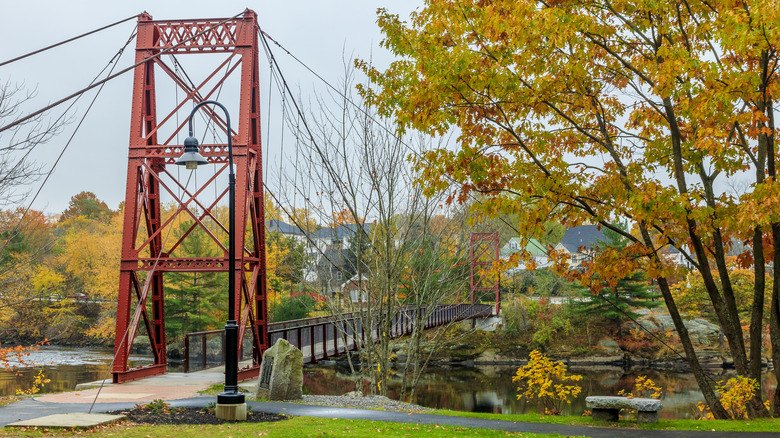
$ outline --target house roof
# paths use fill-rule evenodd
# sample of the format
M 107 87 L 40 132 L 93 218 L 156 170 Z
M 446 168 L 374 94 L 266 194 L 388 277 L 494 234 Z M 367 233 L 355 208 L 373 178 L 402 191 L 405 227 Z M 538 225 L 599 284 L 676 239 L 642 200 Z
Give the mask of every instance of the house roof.
M 358 224 L 343 224 L 345 225 L 340 225 L 334 228 L 323 228 L 313 233 L 313 238 L 326 238 L 333 239 L 331 238 L 341 239 L 348 237 L 353 236 L 357 230 Z M 366 233 L 370 231 L 370 224 L 364 225 Z
M 275 231 L 281 233 L 281 234 L 304 235 L 304 234 L 299 228 L 276 219 L 272 219 L 264 222 L 269 231 Z
M 525 250 L 529 252 L 532 256 L 536 257 L 540 257 L 547 256 L 547 252 L 544 245 L 535 239 L 528 239 L 528 243 L 525 247 Z M 518 252 L 521 244 L 521 239 L 518 237 L 512 237 L 502 248 L 500 252 L 500 256 L 505 257 L 510 255 L 513 253 Z M 510 246 L 511 243 L 516 243 L 518 249 L 511 249 Z
M 603 233 L 598 229 L 596 225 L 584 225 L 580 226 L 569 228 L 565 232 L 560 244 L 570 253 L 575 253 L 579 251 L 579 248 L 583 247 L 587 250 L 590 250 L 598 246 L 600 241 L 605 241 L 607 240 Z

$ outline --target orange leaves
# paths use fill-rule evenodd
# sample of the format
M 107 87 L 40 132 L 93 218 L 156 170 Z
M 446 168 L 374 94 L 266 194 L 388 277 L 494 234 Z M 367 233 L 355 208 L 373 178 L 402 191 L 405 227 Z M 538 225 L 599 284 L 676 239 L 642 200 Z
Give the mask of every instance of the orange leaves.
M 331 221 L 329 225 L 332 227 L 337 227 L 341 225 L 345 225 L 359 223 L 363 223 L 364 219 L 360 217 L 355 217 L 348 208 L 341 209 L 343 210 L 333 212 Z
M 5 369 L 15 369 L 19 367 L 29 367 L 37 365 L 29 359 L 31 352 L 39 351 L 41 346 L 48 344 L 48 340 L 45 340 L 37 344 L 30 346 L 23 346 L 19 345 L 7 347 L 0 347 L 0 368 Z

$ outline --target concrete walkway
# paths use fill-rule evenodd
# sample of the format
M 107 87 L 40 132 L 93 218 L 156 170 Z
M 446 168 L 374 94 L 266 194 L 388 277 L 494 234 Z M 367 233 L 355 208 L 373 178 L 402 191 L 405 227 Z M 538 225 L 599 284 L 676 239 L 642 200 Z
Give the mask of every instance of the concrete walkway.
M 325 418 L 360 419 L 394 422 L 409 424 L 435 424 L 501 430 L 513 432 L 556 434 L 567 436 L 640 438 L 645 437 L 669 438 L 676 437 L 702 438 L 706 437 L 721 438 L 733 437 L 756 438 L 780 438 L 780 432 L 731 432 L 643 430 L 616 428 L 558 425 L 545 423 L 531 423 L 425 414 L 305 405 L 296 403 L 254 402 L 249 401 L 252 411 Z M 216 397 L 200 395 L 198 391 L 223 382 L 224 377 L 220 370 L 214 369 L 208 371 L 188 374 L 172 373 L 118 385 L 108 384 L 102 389 L 92 411 L 96 413 L 133 408 L 136 404 L 158 399 L 167 400 L 173 407 L 203 407 L 216 401 Z M 84 413 L 89 411 L 98 389 L 83 389 L 71 392 L 24 399 L 0 408 L 0 426 L 23 420 L 28 420 L 55 414 Z M 706 421 L 701 425 L 706 428 Z

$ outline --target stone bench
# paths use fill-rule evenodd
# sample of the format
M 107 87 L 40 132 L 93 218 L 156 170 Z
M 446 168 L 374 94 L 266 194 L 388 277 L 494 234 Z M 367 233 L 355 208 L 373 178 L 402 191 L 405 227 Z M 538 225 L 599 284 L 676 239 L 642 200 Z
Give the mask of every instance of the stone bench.
M 637 423 L 658 423 L 658 413 L 662 408 L 661 401 L 657 399 L 643 398 L 633 398 L 614 396 L 590 396 L 586 398 L 586 406 L 592 413 L 592 417 L 597 420 L 610 421 L 618 421 L 619 417 L 619 413 L 621 409 L 632 409 L 637 410 Z

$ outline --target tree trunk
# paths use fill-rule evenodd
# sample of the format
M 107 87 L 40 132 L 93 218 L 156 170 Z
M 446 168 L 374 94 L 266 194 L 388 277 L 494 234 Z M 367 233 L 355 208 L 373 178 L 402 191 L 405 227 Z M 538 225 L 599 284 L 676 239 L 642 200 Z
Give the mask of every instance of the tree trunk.
M 725 419 L 729 418 L 728 414 L 715 394 L 710 382 L 705 374 L 695 353 L 695 349 L 682 319 L 671 292 L 667 279 L 664 277 L 657 277 L 656 280 L 683 347 L 687 361 L 709 408 L 711 412 L 716 419 Z M 653 248 L 653 243 L 650 235 L 644 222 L 640 222 L 640 229 L 645 245 L 649 248 Z M 652 252 L 650 258 L 658 261 L 657 252 Z
M 663 297 L 683 346 L 687 361 L 709 408 L 715 419 L 726 419 L 730 418 L 726 411 L 715 394 L 708 378 L 705 374 L 695 353 L 695 349 L 690 339 L 690 337 L 675 303 L 666 278 L 660 277 L 657 280 Z
M 774 366 L 774 374 L 780 383 L 780 267 L 776 266 L 780 259 L 780 224 L 774 223 L 772 226 L 775 265 L 773 275 L 774 280 L 770 305 L 770 339 L 772 350 L 772 359 Z M 780 415 L 780 384 L 775 387 L 772 410 L 774 416 Z

